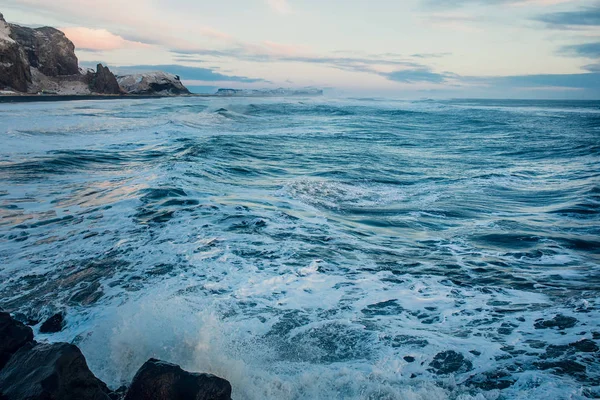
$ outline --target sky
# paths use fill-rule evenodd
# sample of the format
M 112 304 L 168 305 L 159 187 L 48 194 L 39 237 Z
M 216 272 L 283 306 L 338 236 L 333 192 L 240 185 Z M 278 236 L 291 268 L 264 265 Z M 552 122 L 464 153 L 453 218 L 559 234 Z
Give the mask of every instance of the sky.
M 218 0 L 4 0 L 1 11 L 8 22 L 31 26 L 49 25 L 61 29 L 74 43 L 81 66 L 93 66 L 100 61 L 120 73 L 149 70 L 163 70 L 180 75 L 186 85 L 197 91 L 211 91 L 220 87 L 244 88 L 319 87 L 336 94 L 385 95 L 410 98 L 482 97 L 495 98 L 600 99 L 600 0 Z

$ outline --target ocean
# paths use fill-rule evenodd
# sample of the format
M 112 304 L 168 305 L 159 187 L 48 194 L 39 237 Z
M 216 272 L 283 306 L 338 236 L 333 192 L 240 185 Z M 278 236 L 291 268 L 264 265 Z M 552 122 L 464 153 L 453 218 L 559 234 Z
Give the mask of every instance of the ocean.
M 113 388 L 130 381 L 137 369 L 151 356 L 175 363 L 188 370 L 211 372 L 231 381 L 234 399 L 580 399 L 600 396 L 600 102 L 483 100 L 407 101 L 373 98 L 178 98 L 0 104 L 0 307 L 33 324 L 61 310 L 66 313 L 66 329 L 56 334 L 35 334 L 38 340 L 74 342 L 81 348 L 93 372 Z

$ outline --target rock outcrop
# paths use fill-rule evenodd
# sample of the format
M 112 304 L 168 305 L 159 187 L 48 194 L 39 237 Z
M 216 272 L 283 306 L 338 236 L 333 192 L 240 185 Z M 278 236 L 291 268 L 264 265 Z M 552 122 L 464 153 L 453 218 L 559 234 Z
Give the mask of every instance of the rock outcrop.
M 90 85 L 93 91 L 97 93 L 110 94 L 118 94 L 123 93 L 114 74 L 110 71 L 108 67 L 105 67 L 101 64 L 97 64 L 96 74 L 92 76 Z
M 110 391 L 104 383 L 95 377 L 88 367 L 85 358 L 79 349 L 75 345 L 64 343 L 46 344 L 30 343 L 20 348 L 9 360 L 9 361 L 0 372 L 0 391 L 7 399 L 22 400 L 38 400 L 53 399 L 76 400 L 88 399 L 93 400 L 110 400 L 108 395 Z
M 40 327 L 40 333 L 54 333 L 58 332 L 62 330 L 64 326 L 64 317 L 62 313 L 57 313 L 46 320 Z
M 0 12 L 0 89 L 10 89 L 23 92 L 27 91 L 28 83 L 31 82 L 31 75 L 28 63 L 24 52 L 20 45 L 10 37 L 11 29 L 4 19 L 3 15 Z
M 151 358 L 138 370 L 130 387 L 123 386 L 113 392 L 91 372 L 83 355 L 77 346 L 66 343 L 38 343 L 34 341 L 32 329 L 13 319 L 8 313 L 0 312 L 0 400 L 113 400 L 117 399 L 136 400 L 231 400 L 231 385 L 227 380 L 208 374 L 190 373 L 183 370 L 179 366 Z
M 124 400 L 157 400 L 170 399 L 193 400 L 231 400 L 231 386 L 229 382 L 221 378 L 208 374 L 190 373 L 183 370 L 179 366 L 154 359 L 150 359 L 138 370 Z
M 190 94 L 189 90 L 181 83 L 179 76 L 159 71 L 151 72 L 122 76 L 118 76 L 117 79 L 120 86 L 126 94 L 146 95 L 150 94 L 165 95 L 173 95 Z
M 33 341 L 33 332 L 31 328 L 11 318 L 9 314 L 4 312 L 0 312 L 0 370 L 3 368 L 13 354 L 19 350 L 24 345 Z
M 102 94 L 113 95 L 123 94 L 140 95 L 172 95 L 191 94 L 177 76 L 162 72 L 156 72 L 120 77 L 118 82 L 115 75 L 105 66 L 98 64 L 96 70 L 80 70 L 74 44 L 60 31 L 52 27 L 31 28 L 7 23 L 0 13 L 0 90 L 6 89 L 14 91 L 33 94 L 84 95 Z
M 45 75 L 53 77 L 79 74 L 78 60 L 74 52 L 75 48 L 74 44 L 62 32 L 52 27 L 30 28 L 13 24 L 9 24 L 11 32 L 10 37 L 16 41 L 23 49 L 27 57 L 30 67 L 35 68 Z

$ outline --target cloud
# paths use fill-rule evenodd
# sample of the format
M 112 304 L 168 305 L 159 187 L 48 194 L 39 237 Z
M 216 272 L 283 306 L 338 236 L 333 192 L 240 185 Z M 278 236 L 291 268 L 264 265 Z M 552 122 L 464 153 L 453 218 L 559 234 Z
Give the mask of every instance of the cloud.
M 266 82 L 265 80 L 239 76 L 224 75 L 207 68 L 192 67 L 177 65 L 138 65 L 132 66 L 113 67 L 116 74 L 126 74 L 160 70 L 180 76 L 182 80 L 195 81 L 202 81 L 206 82 L 213 81 L 223 81 L 248 83 L 259 82 Z
M 416 69 L 409 69 L 396 71 L 388 73 L 381 73 L 381 75 L 392 81 L 400 82 L 405 83 L 416 83 L 420 82 L 435 83 L 442 83 L 446 82 L 447 78 L 452 76 L 449 74 L 442 74 L 433 72 L 427 68 L 420 68 Z
M 287 0 L 266 0 L 267 4 L 274 10 L 279 13 L 283 14 L 287 14 L 291 12 L 291 8 Z
M 469 4 L 473 4 L 485 6 L 495 6 L 499 5 L 514 6 L 522 6 L 531 5 L 546 6 L 559 4 L 577 1 L 578 0 L 426 0 L 425 5 L 430 7 L 449 8 L 455 8 L 464 6 Z
M 69 27 L 60 29 L 75 45 L 77 49 L 92 51 L 107 51 L 125 48 L 134 48 L 149 47 L 149 44 L 142 43 L 138 41 L 133 41 L 127 40 L 104 29 L 95 29 L 83 27 Z
M 262 44 L 249 46 L 244 44 L 230 49 L 214 50 L 204 50 L 188 51 L 172 50 L 176 55 L 175 60 L 179 62 L 203 63 L 207 60 L 202 57 L 230 58 L 242 61 L 257 62 L 292 62 L 324 65 L 341 70 L 355 72 L 365 72 L 380 75 L 380 68 L 394 69 L 403 68 L 424 68 L 423 64 L 411 60 L 398 57 L 398 55 L 380 54 L 350 55 L 319 55 L 311 54 L 305 49 L 293 46 L 278 45 L 271 42 L 263 42 Z
M 489 22 L 487 17 L 471 15 L 466 13 L 458 12 L 450 12 L 439 12 L 430 14 L 424 17 L 424 21 L 429 25 L 434 27 L 466 32 L 475 32 L 481 30 L 475 26 L 478 23 L 485 22 Z
M 587 89 L 596 93 L 600 93 L 600 73 L 593 72 L 588 73 L 572 74 L 545 74 L 492 77 L 463 77 L 462 81 L 469 84 L 480 84 L 504 87 L 520 87 L 525 88 L 548 87 L 578 89 Z
M 583 66 L 582 69 L 583 69 L 590 72 L 596 72 L 600 73 L 600 63 L 595 63 L 597 64 L 591 64 Z
M 574 45 L 564 46 L 561 48 L 560 52 L 564 54 L 578 57 L 593 58 L 600 58 L 600 42 L 595 42 L 593 43 L 587 43 Z
M 549 13 L 544 14 L 534 18 L 534 20 L 545 23 L 550 27 L 556 29 L 580 29 L 600 26 L 600 4 L 593 7 L 588 7 L 573 11 L 569 11 Z

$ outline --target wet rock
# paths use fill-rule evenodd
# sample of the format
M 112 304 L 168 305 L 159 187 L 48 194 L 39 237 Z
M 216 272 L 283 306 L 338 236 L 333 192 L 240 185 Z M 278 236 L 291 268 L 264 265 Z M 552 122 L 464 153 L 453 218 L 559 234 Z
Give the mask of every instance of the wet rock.
M 6 312 L 0 312 L 0 369 L 2 369 L 12 355 L 24 345 L 33 341 L 33 332 L 31 328 L 15 320 Z
M 58 313 L 47 319 L 41 326 L 40 329 L 40 333 L 54 333 L 59 332 L 63 329 L 64 325 L 64 318 L 62 313 Z
M 111 400 L 123 400 L 125 397 L 127 393 L 128 387 L 126 386 L 122 386 L 117 389 L 109 393 L 109 396 Z
M 44 344 L 28 343 L 19 349 L 0 372 L 0 389 L 4 398 L 14 400 L 49 400 L 53 399 L 68 400 L 109 400 L 109 391 L 105 384 L 94 376 L 88 367 L 85 359 L 81 352 L 76 346 L 66 343 Z
M 437 354 L 429 365 L 431 368 L 428 370 L 440 375 L 455 373 L 463 373 L 472 369 L 472 363 L 468 360 L 460 353 L 451 350 L 443 352 Z
M 110 71 L 108 67 L 105 67 L 101 64 L 97 64 L 97 68 L 96 73 L 92 81 L 91 87 L 92 91 L 102 94 L 121 94 L 121 89 L 114 74 Z
M 221 378 L 208 374 L 190 373 L 182 370 L 179 366 L 154 359 L 150 359 L 138 370 L 128 391 L 125 400 L 216 400 L 231 400 L 231 386 L 229 382 Z
M 534 327 L 536 329 L 555 329 L 562 330 L 574 327 L 578 321 L 576 318 L 562 315 L 563 314 L 558 314 L 553 319 L 549 320 L 539 320 L 535 322 Z

